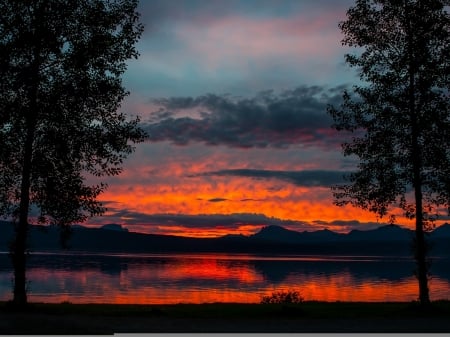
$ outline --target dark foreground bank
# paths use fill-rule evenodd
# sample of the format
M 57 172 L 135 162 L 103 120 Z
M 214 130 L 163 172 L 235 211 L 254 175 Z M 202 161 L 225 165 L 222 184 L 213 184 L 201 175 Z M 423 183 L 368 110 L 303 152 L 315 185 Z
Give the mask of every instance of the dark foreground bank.
M 424 312 L 414 303 L 343 303 L 306 302 L 298 305 L 227 304 L 213 304 L 145 305 L 38 304 L 31 304 L 26 311 L 15 311 L 8 303 L 0 303 L 0 334 L 103 334 L 126 333 L 177 332 L 423 332 L 450 332 L 450 301 L 445 301 L 434 302 L 431 309 Z

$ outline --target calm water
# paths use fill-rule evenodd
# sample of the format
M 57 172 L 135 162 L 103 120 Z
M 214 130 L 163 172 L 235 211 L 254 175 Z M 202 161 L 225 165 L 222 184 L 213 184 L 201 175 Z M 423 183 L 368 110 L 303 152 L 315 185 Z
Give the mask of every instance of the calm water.
M 366 257 L 301 257 L 272 257 L 241 255 L 209 254 L 186 255 L 176 254 L 138 256 L 134 255 L 67 255 L 33 254 L 30 260 L 28 270 L 29 301 L 88 303 L 194 303 L 221 302 L 259 302 L 262 295 L 267 295 L 276 290 L 299 290 L 306 300 L 337 301 L 410 301 L 417 299 L 417 281 L 413 275 L 414 261 L 404 258 Z M 435 259 L 432 266 L 433 278 L 430 283 L 431 299 L 450 299 L 450 259 Z M 0 254 L 0 301 L 12 299 L 12 274 L 8 254 Z

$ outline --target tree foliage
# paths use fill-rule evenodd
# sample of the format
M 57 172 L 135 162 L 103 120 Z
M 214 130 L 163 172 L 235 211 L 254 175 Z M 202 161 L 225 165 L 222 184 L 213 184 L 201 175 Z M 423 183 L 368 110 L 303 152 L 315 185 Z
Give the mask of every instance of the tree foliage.
M 343 153 L 347 156 L 355 156 L 360 160 L 356 171 L 348 176 L 349 184 L 333 187 L 337 205 L 351 204 L 376 213 L 381 217 L 391 215 L 394 208 L 401 208 L 405 217 L 416 220 L 416 253 L 421 303 L 429 302 L 426 280 L 426 249 L 423 232 L 430 228 L 437 216 L 450 212 L 450 19 L 448 11 L 449 0 L 359 0 L 347 11 L 347 20 L 338 25 L 344 34 L 343 45 L 356 48 L 356 53 L 346 55 L 346 62 L 359 70 L 361 84 L 344 93 L 342 105 L 338 108 L 330 107 L 329 112 L 334 120 L 336 129 L 353 132 L 354 137 L 351 141 L 343 144 Z
M 139 119 L 132 120 L 119 110 L 122 101 L 128 93 L 123 86 L 121 78 L 126 68 L 126 60 L 137 57 L 138 53 L 134 46 L 141 34 L 143 29 L 136 11 L 137 0 L 7 0 L 0 3 L 0 100 L 0 212 L 4 217 L 13 218 L 17 222 L 16 239 L 12 248 L 13 261 L 17 272 L 17 265 L 24 264 L 22 254 L 26 248 L 26 233 L 32 207 L 39 212 L 37 222 L 60 225 L 64 228 L 75 222 L 82 222 L 90 216 L 101 214 L 106 210 L 96 198 L 106 188 L 106 184 L 89 185 L 85 177 L 92 175 L 99 177 L 120 174 L 122 161 L 133 151 L 133 143 L 142 141 L 146 135 L 138 126 Z
M 290 290 L 288 291 L 276 291 L 271 293 L 273 294 L 269 295 L 266 295 L 262 296 L 261 300 L 261 304 L 299 304 L 304 302 L 304 298 L 301 296 L 301 292 L 296 290 Z

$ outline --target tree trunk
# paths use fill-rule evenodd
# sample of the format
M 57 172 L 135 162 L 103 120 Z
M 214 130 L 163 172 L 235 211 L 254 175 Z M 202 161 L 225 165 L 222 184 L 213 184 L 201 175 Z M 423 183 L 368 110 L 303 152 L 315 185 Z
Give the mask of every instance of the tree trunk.
M 414 247 L 415 251 L 415 256 L 417 267 L 417 276 L 419 284 L 419 300 L 422 307 L 427 307 L 430 303 L 428 284 L 427 248 L 424 229 L 423 206 L 422 183 L 421 169 L 422 163 L 420 147 L 418 141 L 418 127 L 417 119 L 413 117 L 413 130 L 412 134 L 413 142 L 413 146 L 412 150 L 413 156 L 413 182 L 415 198 L 415 243 Z
M 413 176 L 413 182 L 415 201 L 415 243 L 414 247 L 415 251 L 415 257 L 417 265 L 417 276 L 419 284 L 419 299 L 421 306 L 425 307 L 429 305 L 430 303 L 428 284 L 427 248 L 425 238 L 424 228 L 423 205 L 422 182 L 422 151 L 419 142 L 419 127 L 417 117 L 414 113 L 412 116 L 412 146 Z
M 14 270 L 14 293 L 13 303 L 18 307 L 23 307 L 27 305 L 26 282 L 27 237 L 28 235 L 28 218 L 30 202 L 31 171 L 32 163 L 34 137 L 36 124 L 35 111 L 30 111 L 31 116 L 28 122 L 26 143 L 25 141 L 22 175 L 21 189 L 19 209 L 19 220 L 16 226 L 16 235 L 14 244 L 11 251 Z
M 27 303 L 26 272 L 27 252 L 27 242 L 29 225 L 28 221 L 30 202 L 30 191 L 32 175 L 33 149 L 37 122 L 38 106 L 38 95 L 40 76 L 40 48 L 39 39 L 37 39 L 37 44 L 33 52 L 33 57 L 30 69 L 29 98 L 30 105 L 28 109 L 25 113 L 26 127 L 26 137 L 23 150 L 20 197 L 18 220 L 16 227 L 16 234 L 15 241 L 11 250 L 12 259 L 14 270 L 14 281 L 13 302 L 16 307 L 21 308 L 25 307 Z
M 12 258 L 14 270 L 14 296 L 13 301 L 16 306 L 21 307 L 27 305 L 26 284 L 26 262 L 27 246 L 28 224 L 28 216 L 30 201 L 30 186 L 31 174 L 32 152 L 34 133 L 34 127 L 28 130 L 27 138 L 25 146 L 24 160 L 22 173 L 21 194 L 19 209 L 19 220 L 17 225 L 16 223 L 16 236 L 12 251 Z
M 422 169 L 422 163 L 421 150 L 418 139 L 419 130 L 419 126 L 417 122 L 417 117 L 413 114 L 412 123 L 412 150 L 413 172 L 413 182 L 415 202 L 415 236 L 414 253 L 417 266 L 417 277 L 419 285 L 419 299 L 421 307 L 427 307 L 430 303 L 428 284 L 427 248 L 424 229 L 423 205 L 422 184 L 422 177 L 421 173 Z
M 417 265 L 417 276 L 419 284 L 419 299 L 421 306 L 425 307 L 429 305 L 430 303 L 428 284 L 428 269 L 426 255 L 427 257 L 427 250 L 423 223 L 422 200 L 422 194 L 420 186 L 415 188 L 416 216 L 415 241 L 415 257 Z
M 418 109 L 416 106 L 416 76 L 418 71 L 415 41 L 414 40 L 415 35 L 413 26 L 411 22 L 411 15 L 407 1 L 405 1 L 404 6 L 406 21 L 408 45 L 407 48 L 408 55 L 409 95 L 408 100 L 409 105 L 408 107 L 411 125 L 411 155 L 413 179 L 412 184 L 413 184 L 415 201 L 415 236 L 414 255 L 417 266 L 417 277 L 419 285 L 419 300 L 422 307 L 427 307 L 430 303 L 428 284 L 428 271 L 426 257 L 427 253 L 424 230 L 423 207 L 422 182 L 422 149 L 419 140 L 420 136 L 420 125 L 418 113 Z
M 26 244 L 27 228 L 19 224 L 16 229 L 16 236 L 14 246 L 11 253 L 14 270 L 14 282 L 13 299 L 13 303 L 16 307 L 20 308 L 26 306 L 27 302 L 26 285 L 26 249 L 22 247 Z

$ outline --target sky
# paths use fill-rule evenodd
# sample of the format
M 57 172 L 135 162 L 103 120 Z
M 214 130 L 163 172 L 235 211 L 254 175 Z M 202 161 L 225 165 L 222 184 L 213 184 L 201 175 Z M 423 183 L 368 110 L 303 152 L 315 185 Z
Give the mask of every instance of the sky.
M 325 111 L 328 104 L 340 104 L 343 88 L 349 88 L 358 81 L 358 74 L 344 63 L 344 54 L 352 51 L 341 45 L 342 36 L 338 25 L 354 2 L 349 0 L 175 0 L 142 0 L 138 8 L 145 30 L 137 46 L 140 53 L 139 59 L 130 61 L 122 82 L 130 92 L 121 109 L 131 116 L 140 116 L 142 126 L 149 134 L 148 140 L 136 146 L 136 151 L 125 161 L 122 175 L 105 179 L 110 188 L 99 198 L 109 210 L 104 216 L 90 219 L 87 225 L 120 224 L 132 231 L 159 234 L 211 237 L 227 234 L 251 234 L 268 225 L 280 225 L 296 231 L 331 229 L 338 232 L 379 227 L 387 220 L 351 206 L 339 207 L 333 205 L 332 185 L 342 183 L 344 174 L 355 168 L 355 158 L 343 157 L 340 145 L 349 135 L 339 134 L 331 128 L 332 121 Z

